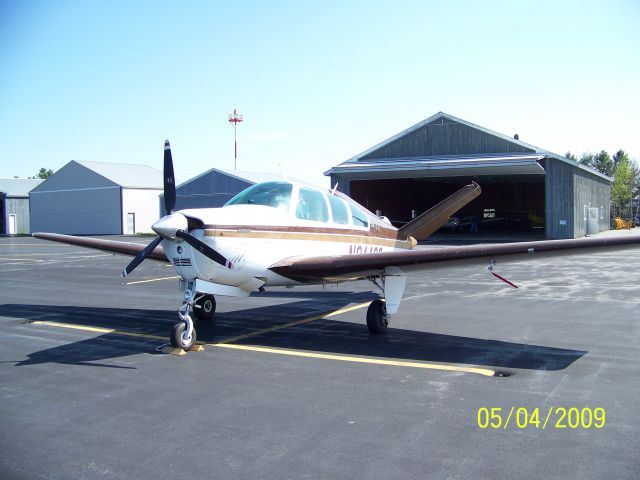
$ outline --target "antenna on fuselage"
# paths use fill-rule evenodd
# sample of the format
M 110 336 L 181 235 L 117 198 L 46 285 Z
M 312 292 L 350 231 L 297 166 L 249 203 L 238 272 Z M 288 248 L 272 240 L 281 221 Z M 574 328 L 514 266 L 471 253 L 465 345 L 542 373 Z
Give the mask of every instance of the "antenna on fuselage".
M 284 165 L 280 162 L 278 162 L 278 165 L 281 170 L 281 174 L 284 180 L 288 181 L 289 180 L 288 178 L 287 171 Z
M 336 183 L 332 190 L 331 189 L 331 194 L 334 195 L 335 195 L 336 192 L 338 188 L 338 182 L 336 182 Z

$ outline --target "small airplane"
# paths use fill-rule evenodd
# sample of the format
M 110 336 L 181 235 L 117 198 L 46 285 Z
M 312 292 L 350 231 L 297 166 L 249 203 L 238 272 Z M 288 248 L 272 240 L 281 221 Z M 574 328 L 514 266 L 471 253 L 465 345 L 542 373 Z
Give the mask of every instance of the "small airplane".
M 167 139 L 164 148 L 164 202 L 168 214 L 151 226 L 158 236 L 145 247 L 136 243 L 88 238 L 50 233 L 34 233 L 33 237 L 134 256 L 121 275 L 126 278 L 143 260 L 148 258 L 171 263 L 180 277 L 183 299 L 178 311 L 179 321 L 172 329 L 170 339 L 173 346 L 187 351 L 193 348 L 197 338 L 192 315 L 202 322 L 211 319 L 216 311 L 216 296 L 249 296 L 252 291 L 264 291 L 265 286 L 286 286 L 335 283 L 367 278 L 381 290 L 383 298 L 374 300 L 368 307 L 366 321 L 370 334 L 380 334 L 386 331 L 391 315 L 398 311 L 406 283 L 406 274 L 414 270 L 484 262 L 495 276 L 516 287 L 492 271 L 495 257 L 517 258 L 534 254 L 567 254 L 595 248 L 640 248 L 640 235 L 559 240 L 414 249 L 419 240 L 424 240 L 446 223 L 451 215 L 482 193 L 479 185 L 473 182 L 398 229 L 384 217 L 379 217 L 336 189 L 327 190 L 287 180 L 258 183 L 239 193 L 220 208 L 204 208 L 175 211 L 176 189 L 170 144 Z

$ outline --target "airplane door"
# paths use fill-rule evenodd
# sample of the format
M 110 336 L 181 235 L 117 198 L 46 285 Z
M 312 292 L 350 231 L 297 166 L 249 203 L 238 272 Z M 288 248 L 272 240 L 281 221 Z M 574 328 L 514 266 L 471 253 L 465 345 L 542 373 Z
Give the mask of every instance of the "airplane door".
M 599 208 L 588 208 L 587 232 L 587 235 L 599 233 Z
M 127 216 L 127 221 L 126 234 L 135 234 L 135 213 L 128 213 Z

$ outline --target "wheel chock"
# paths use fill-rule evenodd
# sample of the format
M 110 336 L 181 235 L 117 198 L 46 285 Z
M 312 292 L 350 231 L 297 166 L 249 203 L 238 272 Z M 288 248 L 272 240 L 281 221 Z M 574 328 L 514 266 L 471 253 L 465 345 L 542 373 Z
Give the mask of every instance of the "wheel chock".
M 180 348 L 175 348 L 168 346 L 164 346 L 161 351 L 166 354 L 181 356 L 185 355 L 188 353 L 186 351 Z
M 174 348 L 170 346 L 164 346 L 161 351 L 166 354 L 169 354 L 178 356 L 182 356 L 187 354 L 188 352 L 183 349 L 179 348 Z M 199 344 L 195 344 L 190 351 L 191 352 L 200 352 L 204 351 L 204 347 Z

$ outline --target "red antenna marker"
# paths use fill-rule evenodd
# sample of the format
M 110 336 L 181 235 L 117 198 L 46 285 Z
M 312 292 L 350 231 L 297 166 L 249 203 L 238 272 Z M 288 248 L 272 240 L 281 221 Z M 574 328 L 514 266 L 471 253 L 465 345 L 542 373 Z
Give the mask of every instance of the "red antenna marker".
M 228 120 L 234 128 L 234 170 L 236 170 L 237 160 L 237 139 L 236 130 L 237 124 L 243 122 L 243 115 L 238 112 L 235 108 L 234 111 L 228 115 Z

